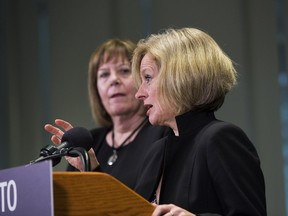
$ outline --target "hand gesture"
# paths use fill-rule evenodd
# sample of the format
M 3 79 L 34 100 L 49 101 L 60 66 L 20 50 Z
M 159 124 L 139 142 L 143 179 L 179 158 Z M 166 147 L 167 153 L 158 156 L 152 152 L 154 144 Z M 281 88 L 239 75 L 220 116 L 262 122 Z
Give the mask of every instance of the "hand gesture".
M 50 124 L 46 124 L 44 127 L 45 130 L 51 134 L 52 134 L 51 140 L 55 145 L 61 144 L 61 140 L 63 136 L 64 133 L 74 127 L 68 122 L 61 119 L 56 119 L 54 124 L 58 126 L 54 126 Z M 83 165 L 80 158 L 78 157 L 70 157 L 66 156 L 65 158 L 72 166 L 81 171 L 83 171 Z M 97 159 L 94 151 L 92 147 L 88 152 L 88 154 L 90 158 L 90 162 L 91 170 L 92 170 L 96 169 L 99 165 L 99 163 Z
M 60 144 L 61 142 L 62 137 L 64 133 L 65 132 L 69 130 L 74 127 L 70 124 L 70 123 L 61 119 L 57 119 L 56 118 L 55 123 L 58 127 L 54 126 L 50 124 L 46 124 L 44 127 L 44 129 L 48 132 L 52 134 L 51 141 L 55 144 Z M 60 129 L 61 127 L 64 131 L 64 132 Z

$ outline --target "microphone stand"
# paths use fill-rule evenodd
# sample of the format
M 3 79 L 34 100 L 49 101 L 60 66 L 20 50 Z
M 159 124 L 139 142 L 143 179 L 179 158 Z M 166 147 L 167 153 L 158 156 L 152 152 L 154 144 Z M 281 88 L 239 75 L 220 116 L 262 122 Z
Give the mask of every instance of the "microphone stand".
M 74 148 L 70 148 L 67 152 L 66 156 L 74 157 L 78 157 L 79 156 L 81 160 L 84 167 L 83 171 L 91 171 L 90 158 L 87 151 L 85 151 L 87 150 L 81 147 L 76 147 Z
M 77 157 L 79 156 L 84 167 L 84 171 L 91 171 L 90 158 L 87 151 L 84 148 L 80 147 L 70 147 L 72 148 L 67 148 L 61 149 L 61 150 L 56 152 L 51 155 L 43 155 L 39 158 L 35 160 L 30 162 L 30 164 L 37 163 L 43 161 L 52 159 L 53 167 L 58 164 L 63 156 Z
M 52 160 L 52 165 L 53 167 L 57 165 L 61 160 L 62 157 L 67 155 L 65 151 L 60 151 L 55 153 L 54 153 L 50 155 L 42 155 L 38 158 L 37 159 L 30 162 L 30 164 L 32 164 L 48 160 Z

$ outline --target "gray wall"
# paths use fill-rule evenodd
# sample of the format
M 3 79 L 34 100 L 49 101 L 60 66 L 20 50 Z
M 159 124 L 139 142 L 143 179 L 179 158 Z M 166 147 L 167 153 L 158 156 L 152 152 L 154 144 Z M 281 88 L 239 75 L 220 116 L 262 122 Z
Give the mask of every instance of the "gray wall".
M 52 122 L 56 118 L 62 118 L 70 121 L 73 125 L 91 128 L 96 126 L 91 119 L 87 94 L 87 66 L 91 52 L 102 42 L 110 37 L 128 38 L 137 41 L 150 33 L 155 33 L 162 29 L 169 27 L 182 27 L 187 26 L 196 27 L 206 31 L 211 35 L 237 64 L 237 69 L 239 73 L 239 84 L 227 97 L 225 105 L 216 115 L 221 119 L 232 122 L 242 127 L 254 143 L 258 151 L 261 160 L 266 182 L 266 188 L 268 211 L 268 215 L 279 216 L 285 216 L 283 162 L 282 151 L 279 91 L 278 80 L 278 64 L 276 32 L 276 1 L 268 0 L 261 1 L 257 0 L 203 0 L 199 1 L 185 0 L 168 0 L 88 0 L 0 0 L 0 16 L 1 20 L 0 33 L 0 66 L 1 70 L 0 91 L 1 100 L 0 115 L 1 119 L 0 126 L 0 169 L 26 164 L 38 156 L 40 148 L 49 143 L 49 135 L 44 132 L 43 127 L 45 123 Z M 64 161 L 54 170 L 63 170 L 66 165 Z M 287 12 L 287 1 L 285 11 Z

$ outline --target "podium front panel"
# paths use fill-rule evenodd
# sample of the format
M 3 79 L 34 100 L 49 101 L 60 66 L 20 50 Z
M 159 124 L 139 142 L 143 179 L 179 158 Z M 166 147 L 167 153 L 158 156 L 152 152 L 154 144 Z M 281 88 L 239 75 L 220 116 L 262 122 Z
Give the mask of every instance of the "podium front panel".
M 52 177 L 52 165 L 50 161 L 46 161 L 44 162 L 11 168 L 9 169 L 0 170 L 0 215 L 6 216 L 27 215 L 32 216 L 36 215 L 47 216 L 52 216 L 53 214 Z

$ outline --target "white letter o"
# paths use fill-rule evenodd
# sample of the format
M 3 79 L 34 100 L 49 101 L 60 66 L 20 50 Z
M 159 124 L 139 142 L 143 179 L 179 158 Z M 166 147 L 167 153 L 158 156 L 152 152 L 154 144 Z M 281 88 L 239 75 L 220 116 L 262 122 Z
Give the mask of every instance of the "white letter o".
M 17 203 L 17 189 L 16 184 L 14 180 L 10 180 L 8 183 L 7 188 L 7 204 L 10 211 L 14 211 L 16 209 Z M 11 199 L 10 192 L 11 190 L 10 187 L 11 189 L 12 187 L 14 196 L 13 205 L 11 205 Z

